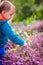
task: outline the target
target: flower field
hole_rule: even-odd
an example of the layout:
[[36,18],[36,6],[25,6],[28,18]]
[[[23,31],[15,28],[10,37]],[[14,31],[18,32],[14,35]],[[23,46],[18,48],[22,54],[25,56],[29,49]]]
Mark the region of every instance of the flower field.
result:
[[14,43],[13,45],[11,41],[7,42],[9,43],[5,46],[6,51],[6,55],[4,56],[3,61],[2,60],[3,65],[43,65],[43,33],[42,32],[40,33],[31,31],[33,30],[28,30],[28,29],[24,27],[25,29],[23,31],[23,28],[21,32],[20,29],[18,30],[19,29],[15,30],[15,32],[16,34],[21,37],[26,41],[26,45],[22,46],[22,47],[14,45]]
[[[43,65],[43,0],[0,0],[0,9],[1,9],[0,14],[3,14],[1,15],[0,16],[1,17],[3,17],[3,20],[8,18],[9,19],[10,19],[9,21],[8,19],[8,24],[9,23],[14,33],[25,41],[24,45],[22,46],[16,45],[11,41],[8,39],[8,43],[5,47],[5,53],[6,53],[2,59],[3,60],[0,60],[0,62],[2,62],[3,65]],[[4,9],[3,7],[5,6],[3,6],[1,7],[1,2],[3,1],[10,1],[12,3],[14,7],[12,9],[12,5],[9,9],[9,7],[6,7],[6,5]],[[6,31],[6,26],[4,28],[4,29],[1,28],[4,26],[4,25],[1,27],[0,25],[1,29],[0,31],[3,30],[4,30],[5,29]],[[11,10],[11,15],[10,12],[10,11],[7,11],[7,8],[9,10],[10,9]],[[14,42],[15,40],[17,38],[14,38]],[[8,30],[9,32],[10,32],[10,30]],[[10,37],[7,35],[6,35],[6,36]],[[8,33],[8,35],[9,34],[11,33]],[[11,36],[13,37],[12,34]],[[9,4],[8,6],[10,6]],[[7,17],[6,15],[7,13]],[[11,17],[11,19],[9,18]],[[8,32],[4,33],[6,34],[6,33]],[[2,38],[2,35],[1,36]]]

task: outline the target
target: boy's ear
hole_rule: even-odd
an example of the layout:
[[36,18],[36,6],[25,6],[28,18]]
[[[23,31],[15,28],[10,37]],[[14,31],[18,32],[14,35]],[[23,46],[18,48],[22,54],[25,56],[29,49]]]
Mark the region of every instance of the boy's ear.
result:
[[6,11],[4,9],[2,12],[2,15],[6,13]]

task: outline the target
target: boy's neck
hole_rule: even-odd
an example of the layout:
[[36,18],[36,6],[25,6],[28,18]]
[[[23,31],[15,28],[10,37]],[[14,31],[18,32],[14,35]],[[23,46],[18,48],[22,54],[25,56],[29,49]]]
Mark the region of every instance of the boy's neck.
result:
[[0,13],[0,20],[5,20],[2,16]]
[[0,18],[2,18],[2,15],[0,13]]

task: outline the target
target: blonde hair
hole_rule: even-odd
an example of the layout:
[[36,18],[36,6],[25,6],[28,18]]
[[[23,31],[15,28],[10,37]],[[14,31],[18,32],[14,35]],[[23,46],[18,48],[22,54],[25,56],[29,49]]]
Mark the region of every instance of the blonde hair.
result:
[[7,1],[2,1],[0,4],[0,13],[4,10],[8,11],[12,8],[11,7],[15,8],[15,7],[11,2]]

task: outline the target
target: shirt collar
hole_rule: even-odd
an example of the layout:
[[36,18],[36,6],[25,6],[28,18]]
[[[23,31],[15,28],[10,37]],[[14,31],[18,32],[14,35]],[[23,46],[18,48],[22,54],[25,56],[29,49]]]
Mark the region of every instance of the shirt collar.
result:
[[0,20],[5,20],[5,19],[0,17]]

